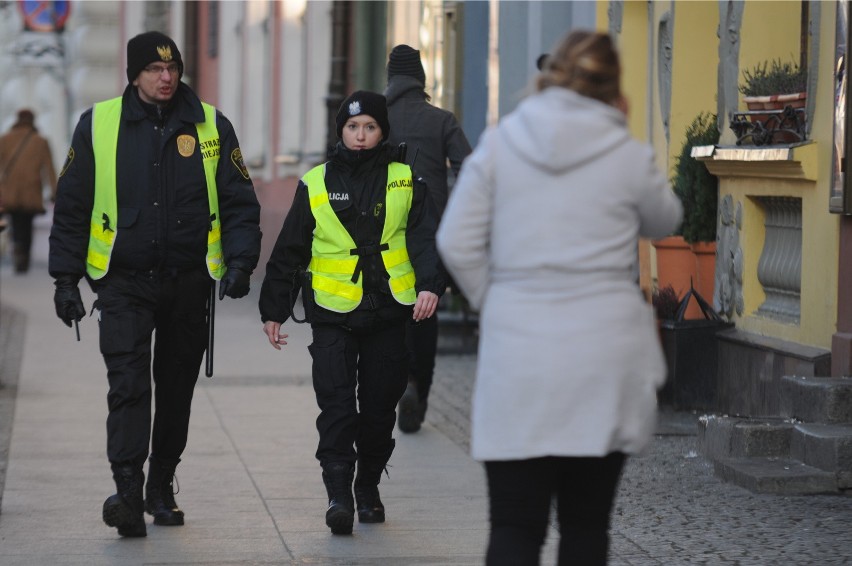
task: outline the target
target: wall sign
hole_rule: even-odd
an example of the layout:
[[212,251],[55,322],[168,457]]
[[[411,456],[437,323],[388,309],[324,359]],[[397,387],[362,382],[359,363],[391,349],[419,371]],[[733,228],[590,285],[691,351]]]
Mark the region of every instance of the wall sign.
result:
[[70,13],[70,0],[36,1],[38,0],[18,0],[18,4],[22,14],[26,31],[47,32],[60,32],[64,30],[64,26]]

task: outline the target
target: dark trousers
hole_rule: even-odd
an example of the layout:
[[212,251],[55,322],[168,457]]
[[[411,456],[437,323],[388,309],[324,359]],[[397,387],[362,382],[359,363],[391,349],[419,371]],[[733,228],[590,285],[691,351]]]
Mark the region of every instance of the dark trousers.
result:
[[427,401],[433,380],[438,337],[438,312],[431,317],[415,323],[410,317],[407,322],[406,335],[406,341],[410,356],[409,375],[416,385],[419,401]]
[[[176,273],[110,271],[105,278],[95,283],[100,313],[100,347],[107,367],[109,380],[107,431],[107,454],[111,463],[142,466],[149,453],[165,464],[177,464],[187,442],[191,402],[207,340],[206,307],[211,281],[206,271],[200,270]],[[152,368],[153,373],[155,413],[151,430]],[[152,358],[152,335],[154,339]]]
[[540,564],[540,551],[546,536],[552,498],[555,494],[560,535],[558,565],[596,566],[606,564],[608,549],[608,532],[612,505],[625,459],[623,453],[613,453],[605,457],[548,457],[525,460],[489,461],[485,463],[489,491],[491,532],[486,560],[487,566],[526,566]]
[[320,413],[316,421],[319,438],[316,456],[322,466],[334,462],[354,463],[358,459],[367,459],[383,464],[387,462],[394,447],[392,435],[396,417],[395,408],[406,387],[407,365],[404,318],[385,319],[377,313],[356,311],[348,316],[346,325],[313,324],[313,343],[308,347],[313,359],[313,384]]
[[16,271],[20,272],[24,272],[28,270],[29,266],[33,235],[33,223],[35,214],[31,212],[16,211],[9,212],[11,220],[11,238],[13,245],[14,262]]

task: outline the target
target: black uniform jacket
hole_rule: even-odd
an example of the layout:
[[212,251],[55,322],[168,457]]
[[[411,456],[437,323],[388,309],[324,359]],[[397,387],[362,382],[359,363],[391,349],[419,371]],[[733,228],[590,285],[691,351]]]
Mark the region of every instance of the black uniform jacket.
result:
[[[379,244],[385,219],[384,208],[387,180],[387,165],[393,160],[391,148],[385,143],[370,150],[352,151],[338,143],[326,168],[325,182],[331,205],[343,225],[359,247]],[[268,263],[259,302],[262,321],[285,322],[291,314],[291,301],[298,290],[297,272],[306,268],[310,262],[313,233],[316,223],[310,208],[307,186],[300,181],[291,207],[286,217]],[[441,270],[435,245],[436,218],[431,200],[427,196],[426,184],[415,178],[413,185],[413,200],[406,226],[406,245],[416,276],[416,292],[427,290],[441,296],[447,286]],[[393,308],[401,307],[391,296],[388,281],[389,277],[379,254],[361,256],[364,295],[378,295],[386,300],[378,302]],[[312,323],[344,323],[347,315],[316,307]],[[372,307],[365,300],[357,309]]]
[[[195,123],[204,122],[204,113],[199,99],[187,85],[181,83],[170,105],[161,110],[140,100],[135,86],[129,85],[124,93],[117,151],[117,234],[109,267],[139,270],[165,269],[178,272],[193,269],[206,269],[206,256],[210,217],[206,184]],[[92,143],[92,112],[90,108],[82,115],[74,133],[70,151],[59,180],[50,240],[49,271],[54,278],[63,275],[84,277],[95,188],[95,167]],[[233,126],[218,110],[216,122],[220,141],[220,156],[216,176],[225,264],[251,272],[256,266],[260,254],[259,204],[243,161]]]

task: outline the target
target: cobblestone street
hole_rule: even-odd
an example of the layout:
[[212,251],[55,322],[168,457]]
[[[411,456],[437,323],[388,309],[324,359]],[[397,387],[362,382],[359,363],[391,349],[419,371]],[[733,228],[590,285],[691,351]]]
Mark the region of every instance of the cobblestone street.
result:
[[[662,412],[657,435],[645,455],[629,459],[619,489],[611,531],[611,564],[631,566],[717,564],[760,565],[836,565],[852,564],[852,498],[841,496],[783,496],[756,494],[740,487],[724,483],[714,476],[712,464],[700,455],[698,445],[698,414]],[[475,369],[475,355],[443,355],[438,358],[435,381],[426,420],[467,450],[469,443],[469,404]]]

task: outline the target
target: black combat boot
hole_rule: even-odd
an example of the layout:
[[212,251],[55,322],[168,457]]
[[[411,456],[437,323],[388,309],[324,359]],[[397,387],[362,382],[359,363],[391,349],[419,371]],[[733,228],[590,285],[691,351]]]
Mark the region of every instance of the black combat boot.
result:
[[422,419],[421,414],[425,415],[425,410],[421,413],[421,405],[419,398],[417,384],[411,377],[405,391],[399,401],[398,406],[398,426],[400,430],[405,433],[413,433],[419,431],[421,427]]
[[22,274],[26,273],[29,269],[30,261],[30,255],[27,251],[23,250],[17,250],[17,248],[14,252],[14,269],[15,273]]
[[145,510],[154,517],[154,524],[162,526],[177,526],[184,525],[184,513],[177,505],[174,498],[174,487],[173,482],[176,464],[168,465],[152,457],[149,460],[149,471],[146,486]]
[[103,520],[109,526],[117,528],[120,535],[124,537],[145,537],[147,534],[144,516],[142,492],[144,476],[140,466],[125,464],[112,464],[113,477],[117,488],[117,493],[106,499],[103,506]]
[[354,469],[352,464],[344,462],[336,462],[324,465],[322,474],[323,480],[327,490],[329,502],[326,514],[326,523],[333,534],[352,534],[354,519],[354,502],[352,492]]
[[364,523],[385,523],[385,510],[379,494],[378,486],[382,472],[385,468],[385,463],[381,462],[359,459],[357,469],[357,474],[354,481],[354,494],[359,522]]

